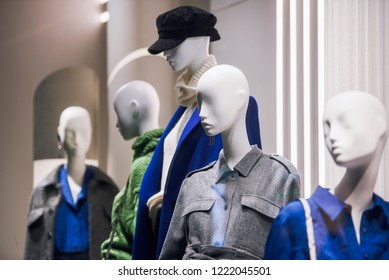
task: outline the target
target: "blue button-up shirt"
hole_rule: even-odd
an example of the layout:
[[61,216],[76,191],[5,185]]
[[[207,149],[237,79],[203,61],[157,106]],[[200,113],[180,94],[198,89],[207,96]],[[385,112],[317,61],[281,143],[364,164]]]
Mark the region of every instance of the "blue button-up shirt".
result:
[[89,244],[89,229],[88,216],[87,187],[93,176],[93,170],[87,167],[85,172],[84,179],[81,191],[79,194],[76,202],[74,203],[67,178],[67,169],[63,166],[59,173],[59,181],[62,188],[62,199],[58,207],[55,226],[55,247],[58,252],[78,252],[87,251]]
[[[362,214],[360,229],[360,243],[358,243],[351,215],[351,207],[340,200],[326,189],[319,186],[308,201],[311,209],[311,215],[313,220],[314,234],[316,245],[317,259],[389,259],[389,203],[385,201],[376,194],[373,195],[372,206]],[[300,201],[296,201],[287,205],[280,213],[274,222],[267,242],[265,259],[309,259],[309,254],[304,209]]]

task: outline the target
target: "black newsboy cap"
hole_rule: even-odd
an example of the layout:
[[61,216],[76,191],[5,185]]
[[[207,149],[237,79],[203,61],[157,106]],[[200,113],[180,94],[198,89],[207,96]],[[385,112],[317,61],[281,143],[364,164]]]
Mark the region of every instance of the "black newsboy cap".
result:
[[210,36],[210,41],[215,41],[220,39],[220,36],[218,32],[214,27],[218,19],[212,14],[199,8],[191,6],[182,6],[166,12],[158,16],[156,22],[159,38],[153,45],[148,48],[149,54],[157,54],[163,51],[171,49],[182,43],[187,37]]

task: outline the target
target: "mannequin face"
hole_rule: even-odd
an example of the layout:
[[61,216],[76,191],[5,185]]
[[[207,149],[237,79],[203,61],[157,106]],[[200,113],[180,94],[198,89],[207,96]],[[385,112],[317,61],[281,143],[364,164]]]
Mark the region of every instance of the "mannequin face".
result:
[[240,119],[245,117],[246,107],[248,100],[248,89],[246,89],[247,82],[244,76],[236,73],[237,69],[233,69],[226,65],[219,65],[208,70],[201,78],[198,84],[197,89],[198,107],[202,125],[206,134],[209,136],[214,136],[222,132],[231,130]]
[[214,87],[210,86],[209,88],[198,91],[198,103],[199,115],[201,119],[201,123],[205,132],[209,136],[214,136],[233,127],[238,114],[239,109],[235,105],[232,98],[226,98],[224,91],[219,88]]
[[177,72],[191,67],[194,64],[202,63],[203,62],[198,60],[203,60],[203,58],[199,58],[199,54],[201,54],[208,51],[209,38],[205,37],[189,37],[179,45],[172,49],[164,51],[164,55],[169,64],[173,70]]
[[137,103],[135,100],[123,102],[120,102],[120,98],[114,101],[114,105],[115,111],[117,115],[118,120],[116,126],[121,134],[124,140],[129,140],[139,135],[138,130],[138,108]]
[[323,118],[324,134],[326,145],[330,153],[336,164],[349,168],[354,168],[364,166],[370,163],[375,153],[379,146],[380,141],[386,136],[386,121],[382,119],[379,103],[376,107],[375,102],[369,102],[372,97],[358,94],[347,93],[336,96],[327,104]]
[[89,115],[86,110],[80,107],[70,107],[65,109],[61,116],[60,125],[58,128],[59,137],[61,141],[63,147],[65,151],[68,156],[80,156],[85,157],[90,147],[92,130],[90,122]]

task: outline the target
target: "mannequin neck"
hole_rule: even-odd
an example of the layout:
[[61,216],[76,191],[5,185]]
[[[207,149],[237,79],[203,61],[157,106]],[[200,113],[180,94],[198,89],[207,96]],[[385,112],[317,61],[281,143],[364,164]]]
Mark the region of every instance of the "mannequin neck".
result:
[[232,168],[251,150],[251,146],[247,135],[246,124],[245,118],[242,118],[239,122],[234,125],[230,130],[225,131],[221,133],[222,138],[223,150],[226,161],[229,167]]
[[344,176],[340,182],[336,187],[334,191],[335,194],[338,198],[351,206],[353,210],[351,211],[357,211],[361,213],[366,210],[370,207],[374,191],[376,181],[379,169],[380,162],[383,149],[383,145],[380,144],[372,158],[369,164],[362,166],[354,168],[348,168]]
[[83,184],[83,180],[86,168],[85,159],[85,154],[84,156],[72,155],[70,156],[66,155],[66,159],[67,159],[65,167],[66,167],[68,175],[71,176],[76,183],[81,186]]
[[347,204],[351,206],[351,215],[358,244],[360,243],[360,227],[363,213],[371,207],[375,184],[378,173],[379,160],[373,160],[370,165],[364,167],[349,169],[348,168],[345,175],[334,191],[336,196]]
[[364,212],[370,206],[374,190],[375,183],[378,170],[369,170],[369,167],[365,168],[348,169],[345,175],[335,189],[335,195],[341,200],[348,204],[352,207],[353,211]]
[[141,122],[139,125],[139,135],[135,136],[137,137],[137,136],[145,134],[145,133],[155,129],[157,129],[159,128],[159,124],[157,119],[153,120],[150,120]]
[[203,42],[199,47],[195,57],[191,63],[187,66],[188,71],[191,77],[192,76],[199,70],[199,69],[203,64],[209,57],[210,56],[209,51],[209,44]]

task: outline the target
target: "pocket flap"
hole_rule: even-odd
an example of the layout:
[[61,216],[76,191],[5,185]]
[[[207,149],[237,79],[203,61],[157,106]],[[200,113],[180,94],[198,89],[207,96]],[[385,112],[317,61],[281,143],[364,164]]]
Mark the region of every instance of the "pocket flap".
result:
[[192,202],[188,205],[185,208],[183,212],[182,217],[192,212],[203,211],[209,211],[213,205],[215,200],[216,199],[203,199],[201,200],[197,200]]
[[275,219],[280,211],[280,207],[273,203],[261,197],[252,195],[243,195],[241,200],[241,204],[269,217],[273,219]]
[[39,218],[43,216],[44,210],[44,208],[39,208],[31,210],[28,216],[28,226],[30,226],[36,222]]

